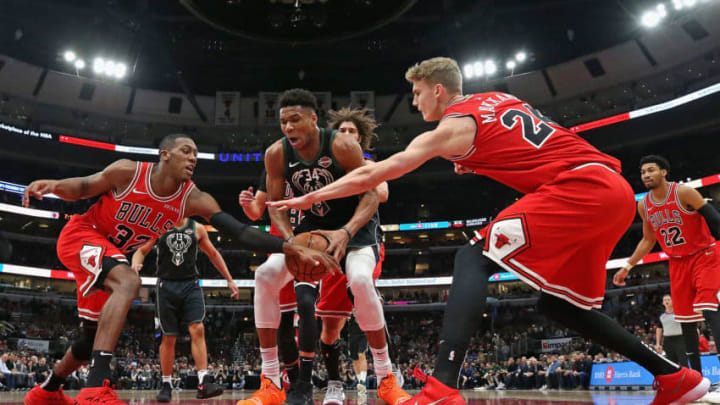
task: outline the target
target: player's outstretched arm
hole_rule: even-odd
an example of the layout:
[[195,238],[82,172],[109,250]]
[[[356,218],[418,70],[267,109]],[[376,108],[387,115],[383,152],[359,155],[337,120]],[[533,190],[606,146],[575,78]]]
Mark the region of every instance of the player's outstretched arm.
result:
[[136,272],[140,272],[143,266],[145,258],[149,253],[155,244],[158,239],[152,239],[147,242],[137,249],[133,255],[131,261],[131,266]]
[[626,286],[625,279],[633,267],[652,250],[656,242],[656,238],[654,230],[647,220],[645,213],[645,207],[644,200],[640,200],[638,203],[638,213],[643,222],[643,237],[638,244],[635,250],[624,266],[616,272],[613,278],[613,283],[617,286]]
[[368,163],[327,186],[306,195],[287,200],[269,202],[270,206],[285,210],[293,208],[300,209],[307,209],[315,202],[345,197],[362,193],[386,181],[398,178],[409,172],[414,170],[430,159],[440,156],[462,155],[471,145],[476,132],[476,128],[474,120],[468,117],[460,117],[442,121],[436,129],[424,133],[415,138],[404,151],[399,152],[380,162]]
[[31,197],[41,200],[44,194],[55,194],[60,198],[67,201],[75,201],[81,199],[89,198],[104,193],[113,189],[121,190],[128,186],[132,179],[135,173],[137,162],[132,161],[125,159],[121,159],[109,165],[102,171],[83,177],[68,178],[59,180],[52,180],[46,179],[34,181],[25,188],[22,205],[28,208]]
[[699,213],[704,217],[712,235],[716,240],[720,238],[720,215],[716,209],[706,201],[696,189],[683,185],[678,185],[677,191],[680,202],[686,208],[691,208]]
[[[360,196],[360,200],[351,218],[342,228],[335,230],[316,231],[315,233],[321,233],[327,237],[330,243],[325,251],[331,254],[338,260],[344,257],[347,246],[350,241],[353,237],[373,216],[377,211],[380,202],[377,188],[372,188],[365,192]],[[332,145],[333,153],[337,160],[339,165],[345,169],[349,173],[365,165],[365,163],[360,146],[351,135],[345,134],[337,134]]]
[[234,281],[222,256],[210,241],[207,231],[202,224],[195,223],[195,230],[198,237],[198,243],[199,247],[208,257],[213,265],[223,277],[224,277],[228,284],[228,288],[232,290],[231,298],[239,299],[239,290]]
[[185,213],[186,217],[200,216],[206,219],[217,229],[226,235],[230,236],[244,248],[249,250],[273,253],[284,253],[291,256],[295,256],[302,262],[312,266],[321,266],[332,272],[340,272],[340,267],[337,261],[327,254],[304,247],[290,244],[280,239],[252,227],[239,221],[229,214],[222,211],[214,198],[210,194],[200,191],[197,187],[192,190],[185,207]]

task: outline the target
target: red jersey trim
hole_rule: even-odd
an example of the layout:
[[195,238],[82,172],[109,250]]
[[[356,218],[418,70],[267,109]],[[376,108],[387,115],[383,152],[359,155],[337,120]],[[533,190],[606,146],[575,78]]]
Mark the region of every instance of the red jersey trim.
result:
[[160,202],[167,202],[177,198],[182,193],[185,183],[182,183],[174,193],[169,196],[162,197],[157,195],[153,190],[151,184],[151,180],[150,180],[152,168],[154,167],[154,163],[150,163],[147,168],[146,177],[146,188],[150,197]]
[[690,211],[686,210],[679,198],[678,195],[677,190],[679,186],[675,185],[674,191],[675,203],[679,210],[686,214],[691,215],[693,215],[697,213],[696,211]]
[[675,183],[671,181],[670,186],[670,187],[665,197],[662,201],[657,203],[653,200],[651,192],[648,192],[647,197],[650,203],[656,207],[660,207],[666,204],[669,198],[673,193],[674,192],[673,187],[675,187]]
[[134,175],[131,181],[125,190],[121,193],[117,193],[113,189],[112,193],[115,200],[120,200],[126,197],[132,190],[136,185],[138,181],[141,176],[142,169],[141,168],[141,162],[136,162],[136,167]]
[[185,212],[186,204],[188,198],[191,193],[191,191],[195,188],[195,184],[191,181],[190,184],[187,188],[182,198],[180,214],[178,221],[182,220],[185,216]]

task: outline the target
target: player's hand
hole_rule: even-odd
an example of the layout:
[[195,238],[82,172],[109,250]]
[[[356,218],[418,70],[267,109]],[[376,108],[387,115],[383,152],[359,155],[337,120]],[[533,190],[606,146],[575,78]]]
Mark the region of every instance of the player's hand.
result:
[[350,242],[350,236],[344,229],[340,229],[338,230],[316,230],[311,232],[311,234],[321,235],[329,241],[329,244],[325,252],[332,255],[339,262],[345,255],[348,243]]
[[250,205],[255,199],[255,195],[253,191],[253,187],[249,187],[247,190],[243,190],[239,195],[238,199],[239,203],[239,205],[244,207]]
[[454,163],[454,170],[456,174],[460,175],[468,173],[473,173],[473,170],[467,167],[457,163]]
[[663,347],[660,345],[655,345],[655,349],[657,353],[662,354],[663,352]]
[[133,270],[139,273],[143,267],[143,264],[135,264],[131,266]]
[[617,286],[625,286],[626,284],[625,279],[629,273],[629,269],[625,268],[621,268],[621,269],[617,271],[614,275],[613,280],[613,284]]
[[30,197],[33,197],[39,200],[43,200],[43,195],[52,193],[57,183],[57,180],[36,180],[29,185],[25,188],[22,201],[22,205],[25,207],[29,207]]
[[314,201],[309,198],[310,194],[309,194],[289,199],[274,201],[270,201],[266,202],[266,206],[272,207],[280,211],[286,211],[291,209],[306,210],[310,208],[315,201]]
[[323,267],[326,271],[326,274],[332,274],[341,272],[339,262],[333,257],[326,253],[303,246],[286,243],[283,246],[283,253],[289,256],[294,256],[303,263],[314,267],[319,266]]
[[237,300],[239,299],[239,290],[237,286],[234,281],[230,280],[228,283],[228,288],[232,291],[231,298]]

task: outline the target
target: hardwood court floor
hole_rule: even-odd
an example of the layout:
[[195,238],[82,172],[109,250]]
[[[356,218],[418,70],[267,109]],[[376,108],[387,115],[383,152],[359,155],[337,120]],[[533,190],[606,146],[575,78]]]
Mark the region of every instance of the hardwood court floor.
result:
[[[625,391],[536,391],[512,390],[510,391],[462,391],[469,405],[575,405],[586,404],[609,405],[635,405],[648,404],[653,399],[654,391],[625,392]],[[195,399],[195,391],[187,390],[183,391],[173,391],[172,405],[195,405],[199,404],[218,405],[235,405],[236,401],[249,397],[253,391],[228,391],[221,396],[212,399],[202,400]],[[120,398],[132,405],[152,405],[159,404],[155,399],[156,391],[133,391],[126,390],[118,392]],[[375,391],[370,390],[366,402],[358,401],[356,393],[352,391],[346,391],[347,398],[344,405],[383,405],[382,401],[378,400]],[[0,404],[22,404],[25,392],[0,392]],[[323,393],[318,391],[315,396],[315,405],[322,405]],[[68,390],[67,394],[74,397],[76,393]]]

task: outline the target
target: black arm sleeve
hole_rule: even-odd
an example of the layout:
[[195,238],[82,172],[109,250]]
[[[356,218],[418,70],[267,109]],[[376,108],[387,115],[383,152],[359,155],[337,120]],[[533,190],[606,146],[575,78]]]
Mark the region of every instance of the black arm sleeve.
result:
[[210,219],[210,223],[217,229],[224,234],[232,237],[239,242],[242,248],[253,251],[257,251],[271,253],[282,253],[284,241],[281,239],[268,234],[239,221],[229,214],[225,212],[220,212],[213,215]]
[[267,175],[265,170],[263,170],[260,177],[258,181],[257,190],[262,192],[267,193],[266,180]]
[[707,203],[701,207],[698,211],[705,219],[707,223],[711,233],[716,240],[720,238],[720,213],[711,205]]

